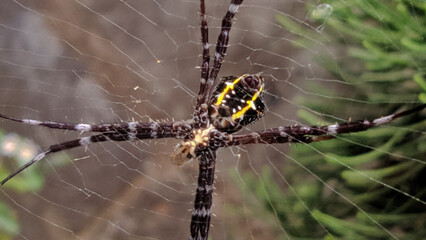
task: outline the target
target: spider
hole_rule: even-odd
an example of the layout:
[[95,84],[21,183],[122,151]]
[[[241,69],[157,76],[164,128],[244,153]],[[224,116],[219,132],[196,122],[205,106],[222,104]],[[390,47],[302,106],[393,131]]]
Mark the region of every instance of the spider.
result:
[[182,165],[193,159],[198,159],[199,167],[198,183],[190,226],[190,239],[207,239],[209,235],[216,156],[216,152],[220,148],[238,145],[257,144],[292,143],[303,143],[308,144],[314,142],[333,139],[339,134],[363,131],[389,122],[401,117],[418,112],[426,108],[426,103],[411,109],[371,120],[353,121],[325,126],[289,126],[273,128],[247,134],[235,134],[243,127],[254,123],[265,114],[265,106],[263,96],[265,81],[259,74],[247,74],[222,78],[218,84],[215,83],[223,61],[226,54],[232,20],[243,0],[231,0],[228,10],[222,21],[221,31],[218,37],[212,67],[210,61],[207,22],[205,12],[205,0],[200,0],[201,34],[203,47],[202,56],[200,87],[192,119],[184,121],[166,122],[125,122],[95,125],[91,124],[80,124],[20,119],[0,114],[0,118],[6,119],[21,123],[57,129],[96,133],[96,134],[57,144],[51,146],[1,181],[1,186],[28,167],[53,153],[98,142],[111,141],[130,141],[147,139],[168,138],[183,139],[176,147],[171,159],[178,165]]

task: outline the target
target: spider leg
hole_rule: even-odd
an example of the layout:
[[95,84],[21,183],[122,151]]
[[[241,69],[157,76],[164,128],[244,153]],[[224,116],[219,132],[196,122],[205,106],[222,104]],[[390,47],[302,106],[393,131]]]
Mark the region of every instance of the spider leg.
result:
[[199,170],[198,183],[197,187],[195,200],[194,205],[194,210],[192,213],[191,223],[190,227],[191,235],[190,240],[207,240],[209,231],[211,215],[212,197],[213,192],[214,176],[216,156],[216,149],[208,148],[200,152],[199,159]]
[[[207,83],[207,94],[210,94],[211,90],[219,72],[227,50],[229,39],[229,34],[232,24],[232,19],[236,13],[243,0],[232,0],[230,4],[227,12],[222,21],[221,31],[219,35],[217,40],[215,53],[213,65]],[[206,100],[207,101],[208,97]]]
[[[203,48],[203,60],[201,68],[200,90],[199,91],[196,105],[195,109],[196,109],[195,113],[200,115],[200,110],[201,104],[206,103],[208,92],[207,85],[207,81],[209,74],[209,66],[210,62],[209,49],[210,46],[208,42],[208,31],[207,20],[205,14],[205,0],[200,0],[200,6],[201,28],[201,33]],[[200,125],[201,119],[199,119],[196,124]]]
[[422,104],[414,108],[394,114],[371,120],[355,121],[325,126],[291,126],[274,128],[248,134],[238,135],[232,135],[228,134],[225,138],[225,141],[218,141],[213,138],[212,137],[210,145],[214,144],[214,146],[221,147],[261,143],[265,144],[298,142],[309,143],[333,139],[338,134],[350,133],[364,131],[374,127],[388,123],[394,120],[420,111],[426,108],[426,104]]
[[9,180],[30,166],[46,157],[49,154],[70,149],[82,146],[86,146],[93,143],[107,141],[111,140],[114,141],[125,141],[129,138],[124,135],[117,133],[106,133],[104,134],[94,135],[90,137],[85,137],[65,142],[58,144],[52,145],[46,150],[39,154],[34,158],[30,161],[12,173],[7,177],[0,182],[0,185],[3,185]]
[[[206,39],[204,39],[204,33],[207,38],[207,22],[204,26],[203,20],[205,17],[204,1],[200,2],[201,8],[202,25],[201,29],[204,47],[203,54],[203,59],[202,74],[200,90],[199,96],[197,102],[195,114],[196,126],[201,125],[202,127],[206,127],[208,123],[208,108],[207,104],[210,98],[210,95],[215,81],[219,72],[228,47],[229,35],[232,23],[232,19],[236,13],[243,0],[232,0],[230,4],[227,12],[222,21],[221,31],[218,37],[214,58],[213,65],[211,69],[210,74],[204,72],[206,70],[208,71],[208,64],[206,68],[204,68],[204,64],[209,61],[209,56],[204,55],[207,47],[209,46]],[[204,73],[206,79],[203,78],[203,73]],[[206,31],[202,30],[205,26]],[[208,54],[208,49],[206,53]]]
[[191,124],[186,122],[171,122],[167,123],[161,122],[126,122],[116,123],[92,124],[86,124],[82,123],[78,124],[70,123],[47,121],[41,121],[29,119],[20,119],[0,114],[0,118],[31,125],[47,127],[47,128],[86,132],[114,132],[124,134],[136,134],[140,136],[144,135],[143,139],[153,138],[181,138],[183,137],[192,130]]
[[[112,132],[105,132],[101,134],[95,135],[88,137],[84,137],[77,139],[65,142],[58,144],[52,145],[46,150],[38,155],[33,159],[24,165],[0,182],[0,185],[2,185],[19,173],[28,167],[44,158],[47,155],[52,153],[66,150],[82,146],[86,146],[93,143],[108,141],[129,141],[138,139],[141,140],[145,139],[168,138],[176,137],[177,138],[184,138],[192,129],[191,125],[189,129],[182,129],[182,125],[178,125],[174,126],[173,123],[164,123],[162,128],[156,127],[151,125],[149,128],[141,128],[138,126],[129,129],[129,131],[119,132],[116,131]],[[165,129],[164,126],[169,126]],[[187,127],[189,126],[183,125]]]

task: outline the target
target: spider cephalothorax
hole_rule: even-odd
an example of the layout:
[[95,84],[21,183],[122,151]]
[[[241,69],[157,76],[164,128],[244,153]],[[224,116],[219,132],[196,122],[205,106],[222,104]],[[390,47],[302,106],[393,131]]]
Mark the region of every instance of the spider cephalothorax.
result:
[[172,162],[180,166],[188,162],[192,159],[196,157],[196,152],[197,148],[202,147],[206,147],[209,142],[209,134],[214,128],[211,124],[209,128],[193,130],[190,136],[190,140],[183,141],[176,146],[174,151],[172,155]]
[[209,117],[212,125],[220,131],[231,133],[236,132],[244,126],[254,122],[263,116],[265,108],[265,106],[262,98],[264,86],[264,79],[259,75],[245,74],[239,77],[229,77],[223,78],[216,88],[212,95],[209,108]]

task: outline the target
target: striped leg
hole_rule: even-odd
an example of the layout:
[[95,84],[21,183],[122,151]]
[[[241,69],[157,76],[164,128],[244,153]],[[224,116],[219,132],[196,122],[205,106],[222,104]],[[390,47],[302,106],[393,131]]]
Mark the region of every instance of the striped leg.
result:
[[[208,30],[207,21],[205,13],[205,1],[201,0],[200,3],[201,28],[201,33],[203,48],[203,56],[202,54],[203,61],[201,67],[201,71],[200,88],[195,109],[196,109],[194,118],[200,117],[201,111],[204,111],[200,109],[202,104],[207,102],[207,93],[208,95],[207,81],[209,74],[209,67],[210,61],[209,48],[210,46],[208,42]],[[195,123],[197,127],[201,127],[201,122],[206,122],[206,119],[198,119]]]
[[388,123],[394,120],[420,111],[426,108],[426,103],[405,111],[379,118],[372,120],[356,121],[344,123],[325,126],[291,126],[274,128],[250,134],[238,135],[232,135],[228,134],[225,141],[215,141],[215,138],[210,138],[211,146],[223,147],[237,145],[241,145],[261,143],[268,144],[280,143],[301,142],[308,143],[327,140],[335,138],[336,134],[340,134],[364,131],[374,127]]
[[[69,141],[63,143],[52,145],[46,150],[38,155],[33,159],[1,181],[0,185],[2,185],[19,173],[28,167],[44,158],[47,155],[52,153],[66,150],[82,146],[86,146],[93,143],[108,141],[125,141],[162,138],[183,138],[191,132],[192,128],[189,124],[157,123],[138,123],[134,125],[126,123],[122,124],[129,124],[124,128],[129,130],[128,131],[120,132],[107,132],[100,134]],[[57,123],[48,123],[48,127],[56,128]],[[69,124],[67,126],[71,127],[76,125]],[[63,130],[68,128],[59,128]],[[43,124],[35,124],[39,126]],[[61,127],[65,125],[57,125]],[[37,123],[43,123],[42,121]]]
[[[222,27],[216,45],[214,60],[210,75],[208,73],[208,61],[209,63],[208,49],[209,45],[207,41],[208,34],[207,29],[207,22],[204,22],[205,18],[205,10],[204,1],[200,1],[202,24],[201,28],[203,43],[203,65],[201,69],[202,73],[200,89],[194,117],[196,127],[207,127],[208,123],[208,108],[207,104],[210,98],[211,90],[219,72],[228,47],[229,35],[232,23],[232,19],[236,13],[243,0],[232,0],[230,4],[227,12],[222,21]],[[203,71],[207,70],[207,72]]]
[[125,122],[117,123],[93,124],[86,124],[82,123],[78,124],[48,121],[43,121],[28,119],[20,119],[0,114],[0,118],[31,125],[47,127],[47,128],[86,132],[113,132],[125,134],[129,133],[134,135],[137,134],[142,137],[144,135],[143,139],[166,138],[184,138],[192,129],[192,124],[185,122],[171,122],[167,123],[161,122]]
[[[227,50],[229,39],[229,34],[232,24],[232,20],[243,0],[232,0],[230,4],[227,12],[222,21],[221,31],[218,37],[217,43],[216,44],[216,48],[215,52],[213,65],[207,83],[207,90],[208,90],[207,94],[210,94],[211,90],[219,72]],[[207,96],[206,101],[210,98]]]
[[194,207],[195,208],[192,214],[191,223],[190,227],[191,235],[190,240],[207,240],[209,231],[211,215],[212,199],[214,179],[215,164],[216,158],[216,150],[214,149],[208,148],[200,152],[199,159],[199,170],[198,183],[195,200]]
[[52,145],[46,150],[39,154],[34,158],[30,161],[12,173],[7,177],[0,182],[0,185],[2,185],[15,176],[33,164],[41,160],[49,154],[66,150],[82,146],[86,146],[90,144],[98,142],[111,141],[125,141],[129,140],[129,136],[118,133],[103,133],[105,134],[94,135],[90,137],[85,137],[65,142],[58,144]]

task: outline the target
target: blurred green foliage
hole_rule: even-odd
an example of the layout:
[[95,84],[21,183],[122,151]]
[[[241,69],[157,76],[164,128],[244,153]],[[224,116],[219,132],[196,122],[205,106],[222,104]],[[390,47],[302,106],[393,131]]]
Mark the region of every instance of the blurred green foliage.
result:
[[[383,127],[341,137],[334,140],[306,145],[298,145],[291,148],[289,158],[294,160],[281,173],[288,182],[288,189],[283,190],[274,180],[274,174],[266,167],[259,177],[248,173],[241,175],[244,181],[236,180],[247,197],[249,203],[255,208],[253,218],[278,218],[282,228],[282,238],[307,239],[426,239],[426,207],[424,203],[426,196],[426,158],[426,134],[426,123],[423,112],[400,120],[392,124],[399,127]],[[351,114],[359,112],[367,119],[374,119],[379,114],[396,112],[411,106],[411,102],[426,102],[426,2],[422,0],[397,1],[375,0],[358,0],[354,1],[323,1],[320,5],[309,6],[308,20],[318,27],[309,29],[284,15],[276,16],[279,23],[295,35],[294,46],[311,49],[319,45],[335,50],[314,56],[315,60],[346,85],[347,89],[335,91],[312,80],[305,88],[319,94],[315,96],[298,96],[295,101],[313,111],[300,110],[297,115],[308,125],[333,123],[337,120],[326,116],[340,116],[350,109]],[[338,52],[338,58],[332,56],[331,52]],[[328,100],[320,96],[335,96]],[[316,115],[312,112],[320,112],[322,116]]]
[[[0,179],[4,178],[11,173],[6,166],[6,163],[14,162],[17,164],[21,164],[30,160],[34,157],[37,152],[37,146],[31,141],[13,133],[7,133],[0,129]],[[13,190],[15,192],[22,193],[41,190],[44,180],[43,176],[34,168],[29,168],[28,171],[24,171],[21,176],[15,178],[1,188]],[[6,204],[0,201],[0,239],[12,239],[19,231],[19,225],[17,217],[13,210]]]
[[[0,179],[3,179],[11,173],[11,169],[13,169],[24,164],[34,158],[38,151],[38,147],[34,142],[15,133],[8,133],[0,129]],[[30,192],[38,192],[43,188],[45,179],[37,165],[34,165],[24,171],[2,186],[2,191],[12,191],[19,194],[24,194]],[[0,240],[12,239],[19,231],[19,220],[12,208],[5,203],[0,201]],[[59,155],[55,157],[54,162],[56,166],[58,164],[63,165],[65,159]]]

